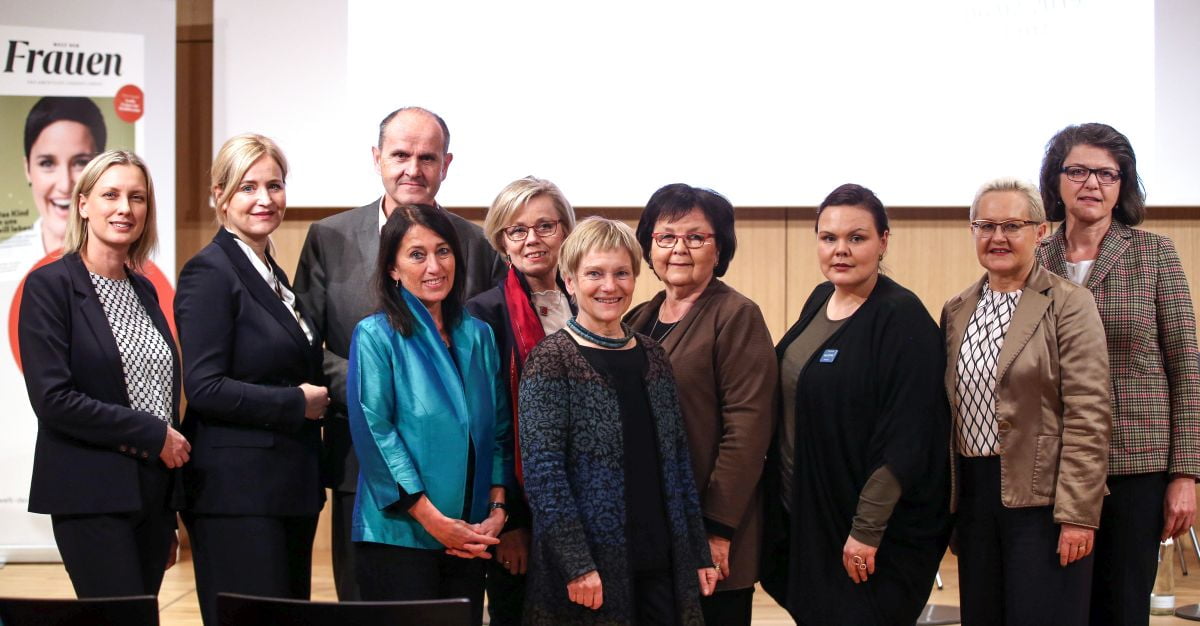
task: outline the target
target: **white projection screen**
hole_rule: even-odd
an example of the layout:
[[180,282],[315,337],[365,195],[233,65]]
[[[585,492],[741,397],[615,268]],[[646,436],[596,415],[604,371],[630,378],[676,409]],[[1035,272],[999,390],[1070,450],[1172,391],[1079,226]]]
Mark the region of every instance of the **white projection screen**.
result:
[[918,0],[683,2],[614,1],[588,4],[540,0],[501,2],[402,2],[383,0],[335,0],[298,7],[282,0],[215,0],[214,147],[236,132],[257,131],[276,138],[292,161],[288,204],[299,207],[358,207],[381,192],[369,157],[380,117],[399,106],[420,105],[440,113],[450,125],[454,160],[438,200],[450,207],[486,206],[505,183],[528,173],[555,180],[578,207],[638,207],[663,183],[682,182],[715,188],[739,206],[811,206],[841,182],[858,182],[874,189],[889,206],[963,206],[982,180],[1006,174],[1035,179],[1046,140],[1070,122],[1103,121],[1128,134],[1134,145],[1152,205],[1200,205],[1200,187],[1192,185],[1200,136],[1195,26],[1200,25],[1200,3],[1177,0]]

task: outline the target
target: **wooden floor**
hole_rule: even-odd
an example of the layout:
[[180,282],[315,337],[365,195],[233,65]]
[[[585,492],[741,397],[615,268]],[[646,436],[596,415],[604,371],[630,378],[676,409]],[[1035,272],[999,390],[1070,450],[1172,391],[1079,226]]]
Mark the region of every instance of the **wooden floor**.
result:
[[[0,596],[67,598],[74,596],[63,566],[57,564],[10,564],[0,569]],[[185,552],[181,562],[167,573],[159,595],[161,622],[164,626],[201,626],[191,562]],[[1192,576],[1182,576],[1177,566],[1176,571],[1178,605],[1200,603],[1200,565],[1196,561],[1194,553],[1188,552],[1188,562]],[[315,554],[313,586],[313,600],[335,600],[335,595],[331,568],[328,552]],[[755,594],[754,609],[754,624],[764,626],[781,626],[793,624],[785,612],[760,590]],[[929,601],[937,604],[958,605],[957,568],[955,558],[948,554],[943,561],[941,571],[945,586],[942,590],[933,589]],[[1191,623],[1174,617],[1153,617],[1149,622],[1154,625]]]

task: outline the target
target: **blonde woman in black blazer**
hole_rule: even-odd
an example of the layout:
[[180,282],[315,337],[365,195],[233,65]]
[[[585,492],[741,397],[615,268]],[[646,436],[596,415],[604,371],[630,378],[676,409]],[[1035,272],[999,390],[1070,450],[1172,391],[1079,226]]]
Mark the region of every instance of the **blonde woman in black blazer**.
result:
[[21,302],[18,335],[26,385],[39,424],[28,510],[51,515],[55,539],[78,597],[107,597],[157,594],[165,570],[175,562],[175,469],[188,461],[189,444],[178,431],[179,369],[172,336],[150,281],[138,273],[156,246],[154,193],[149,173],[141,159],[130,152],[111,151],[94,158],[84,170],[73,192],[63,257],[28,275]]
[[321,341],[312,322],[302,315],[285,275],[269,254],[269,236],[281,222],[286,203],[284,184],[287,161],[269,138],[242,134],[227,141],[214,160],[212,193],[221,227],[211,242],[185,265],[179,278],[176,308],[189,404],[184,427],[195,448],[193,461],[185,475],[188,503],[184,518],[192,540],[198,594],[205,624],[215,624],[216,595],[222,591],[306,600],[310,594],[312,543],[324,497],[319,467],[320,419],[329,400],[321,372]]

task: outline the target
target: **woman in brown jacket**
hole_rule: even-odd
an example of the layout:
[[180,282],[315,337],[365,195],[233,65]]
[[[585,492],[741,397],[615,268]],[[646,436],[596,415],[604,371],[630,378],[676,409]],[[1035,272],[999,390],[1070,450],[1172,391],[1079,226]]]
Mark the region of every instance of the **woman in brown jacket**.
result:
[[947,350],[945,384],[953,416],[952,446],[958,486],[951,507],[956,509],[962,624],[1087,624],[1095,539],[1105,487],[1111,422],[1104,329],[1090,292],[1047,271],[1036,262],[1035,250],[1048,231],[1038,189],[1016,179],[998,179],[982,186],[971,205],[971,227],[979,260],[987,272],[979,281],[947,302],[941,315]]
[[718,279],[727,270],[736,248],[733,207],[725,198],[712,191],[674,183],[658,190],[650,199],[636,228],[645,259],[666,288],[649,301],[635,308],[626,318],[631,327],[661,343],[670,358],[677,383],[690,452],[712,555],[720,577],[716,593],[700,600],[706,623],[728,625],[750,624],[753,589],[758,577],[762,522],[760,478],[773,427],[773,406],[777,377],[772,341],[758,306]]

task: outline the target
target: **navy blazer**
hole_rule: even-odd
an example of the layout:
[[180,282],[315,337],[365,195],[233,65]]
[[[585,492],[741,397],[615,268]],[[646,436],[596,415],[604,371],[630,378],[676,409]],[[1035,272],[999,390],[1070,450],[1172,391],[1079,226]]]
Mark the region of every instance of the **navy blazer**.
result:
[[[207,246],[184,265],[179,278],[174,310],[183,354],[184,381],[188,402],[182,429],[193,445],[191,461],[183,468],[188,508],[192,513],[232,515],[316,515],[325,502],[320,469],[320,430],[318,422],[304,418],[306,402],[299,383],[323,384],[321,340],[313,323],[305,318],[315,337],[310,343],[289,309],[253,266],[231,233],[222,228]],[[288,286],[287,277],[271,258],[270,264],[277,279]]]
[[[140,467],[149,464],[169,472],[159,458],[166,437],[167,423],[147,412],[131,410],[118,346],[87,270],[78,254],[74,252],[27,275],[21,302],[18,335],[26,385],[35,415],[39,420],[28,511],[49,514],[100,514],[139,511],[143,506],[139,476]],[[174,363],[172,421],[177,424],[180,391],[179,362],[171,332],[158,305],[156,292],[147,278],[126,270],[137,297],[171,348]]]

